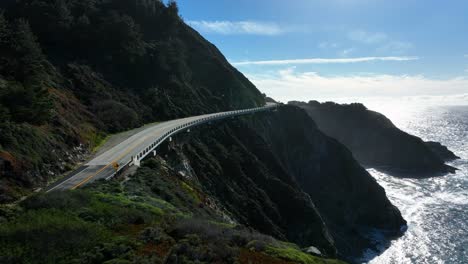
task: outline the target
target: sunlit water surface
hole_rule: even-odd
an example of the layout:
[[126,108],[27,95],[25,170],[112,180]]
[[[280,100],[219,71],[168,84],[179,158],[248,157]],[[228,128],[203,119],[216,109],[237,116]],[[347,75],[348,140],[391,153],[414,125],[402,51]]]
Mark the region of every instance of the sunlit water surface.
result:
[[[468,106],[397,107],[387,107],[381,104],[368,104],[369,108],[383,113],[392,120],[394,124],[403,130],[420,137],[424,140],[439,141],[462,158],[449,164],[459,169],[458,173],[440,177],[425,179],[403,179],[392,177],[381,172],[371,169],[369,171],[385,189],[389,198],[400,210],[403,216],[408,222],[408,229],[404,236],[392,242],[390,247],[379,256],[372,259],[369,263],[375,264],[388,263],[468,263]],[[368,252],[368,256],[372,256],[376,252]]]

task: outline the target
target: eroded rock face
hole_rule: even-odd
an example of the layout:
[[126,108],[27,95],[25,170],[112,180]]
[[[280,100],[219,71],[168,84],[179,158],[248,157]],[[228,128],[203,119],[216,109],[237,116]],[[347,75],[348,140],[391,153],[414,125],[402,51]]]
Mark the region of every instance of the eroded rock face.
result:
[[369,174],[358,163],[347,149],[337,141],[323,134],[303,110],[287,105],[274,113],[266,113],[244,121],[231,121],[228,125],[199,129],[192,132],[190,138],[183,136],[179,138],[178,150],[184,153],[205,191],[215,196],[234,217],[239,222],[265,233],[293,241],[305,247],[314,246],[327,255],[332,255],[336,247],[339,255],[349,260],[357,259],[366,248],[373,247],[373,242],[366,236],[369,229],[386,230],[388,237],[400,234],[400,229],[406,223],[397,208],[393,206],[387,198],[385,192]]
[[341,105],[334,103],[320,103],[312,100],[308,103],[296,102],[289,103],[304,108],[324,133],[336,139],[350,149],[357,160],[363,165],[387,171],[396,176],[407,177],[426,177],[454,172],[455,168],[444,164],[444,155],[450,154],[442,150],[440,146],[436,146],[432,143],[427,144],[419,138],[400,130],[387,118],[382,114],[369,110],[362,104]]
[[438,142],[429,141],[424,143],[441,159],[445,161],[451,161],[456,159],[460,159],[461,158],[456,155],[445,146]]
[[[336,251],[332,239],[321,217],[309,195],[303,192],[294,179],[275,159],[274,155],[265,143],[252,131],[242,131],[241,126],[247,129],[244,124],[235,122],[230,126],[209,130],[205,128],[195,133],[201,133],[194,139],[187,139],[190,144],[182,144],[177,151],[177,156],[180,163],[184,161],[179,157],[186,156],[197,178],[205,192],[214,196],[232,216],[237,222],[278,238],[293,241],[304,246],[314,245],[328,256],[336,256]],[[253,132],[256,143],[249,145],[242,139],[249,136],[242,134]]]

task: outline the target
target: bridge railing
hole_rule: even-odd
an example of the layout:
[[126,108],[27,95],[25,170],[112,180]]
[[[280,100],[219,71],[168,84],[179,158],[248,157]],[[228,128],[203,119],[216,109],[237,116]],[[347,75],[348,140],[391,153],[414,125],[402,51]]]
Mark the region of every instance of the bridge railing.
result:
[[156,150],[157,147],[165,141],[181,131],[185,131],[190,128],[214,121],[246,114],[275,109],[280,105],[268,105],[268,106],[253,108],[252,109],[236,110],[228,112],[221,113],[207,117],[205,117],[179,125],[171,129],[159,137],[155,139],[155,141],[147,146],[142,150],[140,151],[128,161],[118,167],[115,173],[105,179],[110,179],[123,169],[134,164],[135,162],[139,162],[138,163],[151,153]]

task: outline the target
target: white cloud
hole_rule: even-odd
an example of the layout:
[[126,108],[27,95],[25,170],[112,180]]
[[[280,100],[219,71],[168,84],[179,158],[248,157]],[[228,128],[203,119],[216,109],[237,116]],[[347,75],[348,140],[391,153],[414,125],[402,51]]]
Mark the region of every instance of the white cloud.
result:
[[200,31],[204,33],[211,33],[227,35],[237,35],[241,34],[260,35],[265,35],[270,36],[279,35],[284,33],[288,31],[288,30],[274,23],[265,22],[247,21],[188,21],[187,23],[191,26]]
[[303,101],[316,100],[335,100],[338,98],[395,97],[422,96],[437,97],[451,96],[463,94],[465,99],[468,94],[468,78],[460,77],[449,79],[430,79],[421,75],[389,75],[385,74],[340,76],[326,76],[313,72],[296,73],[293,67],[276,72],[267,74],[247,74],[247,76],[261,91],[278,100],[285,102],[292,100],[299,100]]
[[361,30],[356,30],[348,33],[348,38],[351,40],[368,45],[372,45],[377,46],[376,50],[377,52],[386,53],[400,54],[404,53],[410,49],[413,48],[413,44],[409,42],[394,40],[390,38],[387,34],[379,32],[375,33],[365,31]]
[[388,36],[386,34],[382,33],[372,33],[361,30],[356,30],[348,33],[348,36],[351,40],[367,44],[372,44],[381,43],[387,40],[388,40]]
[[395,57],[396,56],[390,57],[367,57],[345,58],[318,58],[302,59],[280,60],[251,61],[233,62],[231,63],[235,66],[256,65],[279,65],[302,64],[335,64],[358,63],[376,61],[407,61],[418,60],[418,57],[409,57],[411,56]]

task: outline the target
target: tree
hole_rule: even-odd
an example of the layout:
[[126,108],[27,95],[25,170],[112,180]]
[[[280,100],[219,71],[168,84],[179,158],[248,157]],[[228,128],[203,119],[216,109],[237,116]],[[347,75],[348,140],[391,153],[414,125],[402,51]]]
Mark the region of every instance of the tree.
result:
[[52,103],[47,90],[37,85],[25,86],[19,83],[13,82],[8,82],[7,86],[5,87],[0,95],[0,106],[4,107],[3,114],[6,115],[11,116],[11,120],[17,123],[28,122],[28,123],[40,125],[49,120],[51,113]]
[[48,78],[45,68],[46,60],[43,54],[40,46],[27,21],[23,19],[19,19],[12,25],[5,21],[4,17],[0,15],[0,41],[0,60],[1,64],[0,72],[8,81],[2,80],[0,84],[0,117],[8,118],[15,122],[28,122],[34,124],[41,124],[49,120],[52,106],[53,106],[47,90],[44,84],[47,82]]
[[176,1],[174,0],[169,0],[168,3],[168,8],[171,14],[178,15],[179,11],[178,5]]
[[3,12],[4,11],[0,11],[0,45],[4,44],[8,42],[9,31],[9,27],[8,22],[5,18]]
[[4,74],[4,71],[8,69],[9,67],[9,62],[8,57],[11,56],[11,50],[9,49],[10,45],[10,30],[8,21],[4,18],[3,12],[0,11],[0,74]]
[[73,20],[70,10],[65,0],[37,0],[33,1],[20,1],[22,17],[26,17],[33,26],[35,31],[43,43],[51,44],[55,46],[59,43],[63,43],[66,39],[65,35]]
[[16,79],[20,81],[38,81],[37,78],[43,77],[45,71],[43,66],[45,59],[40,46],[27,21],[23,19],[19,19],[16,23],[14,33],[11,42],[12,42],[11,46],[14,51],[19,64],[19,70],[16,75]]
[[121,131],[127,129],[132,128],[140,124],[140,121],[138,115],[134,110],[123,104],[119,102],[112,100],[105,100],[107,101],[100,102],[93,107],[94,111],[101,121],[105,124],[108,131],[113,133]]

